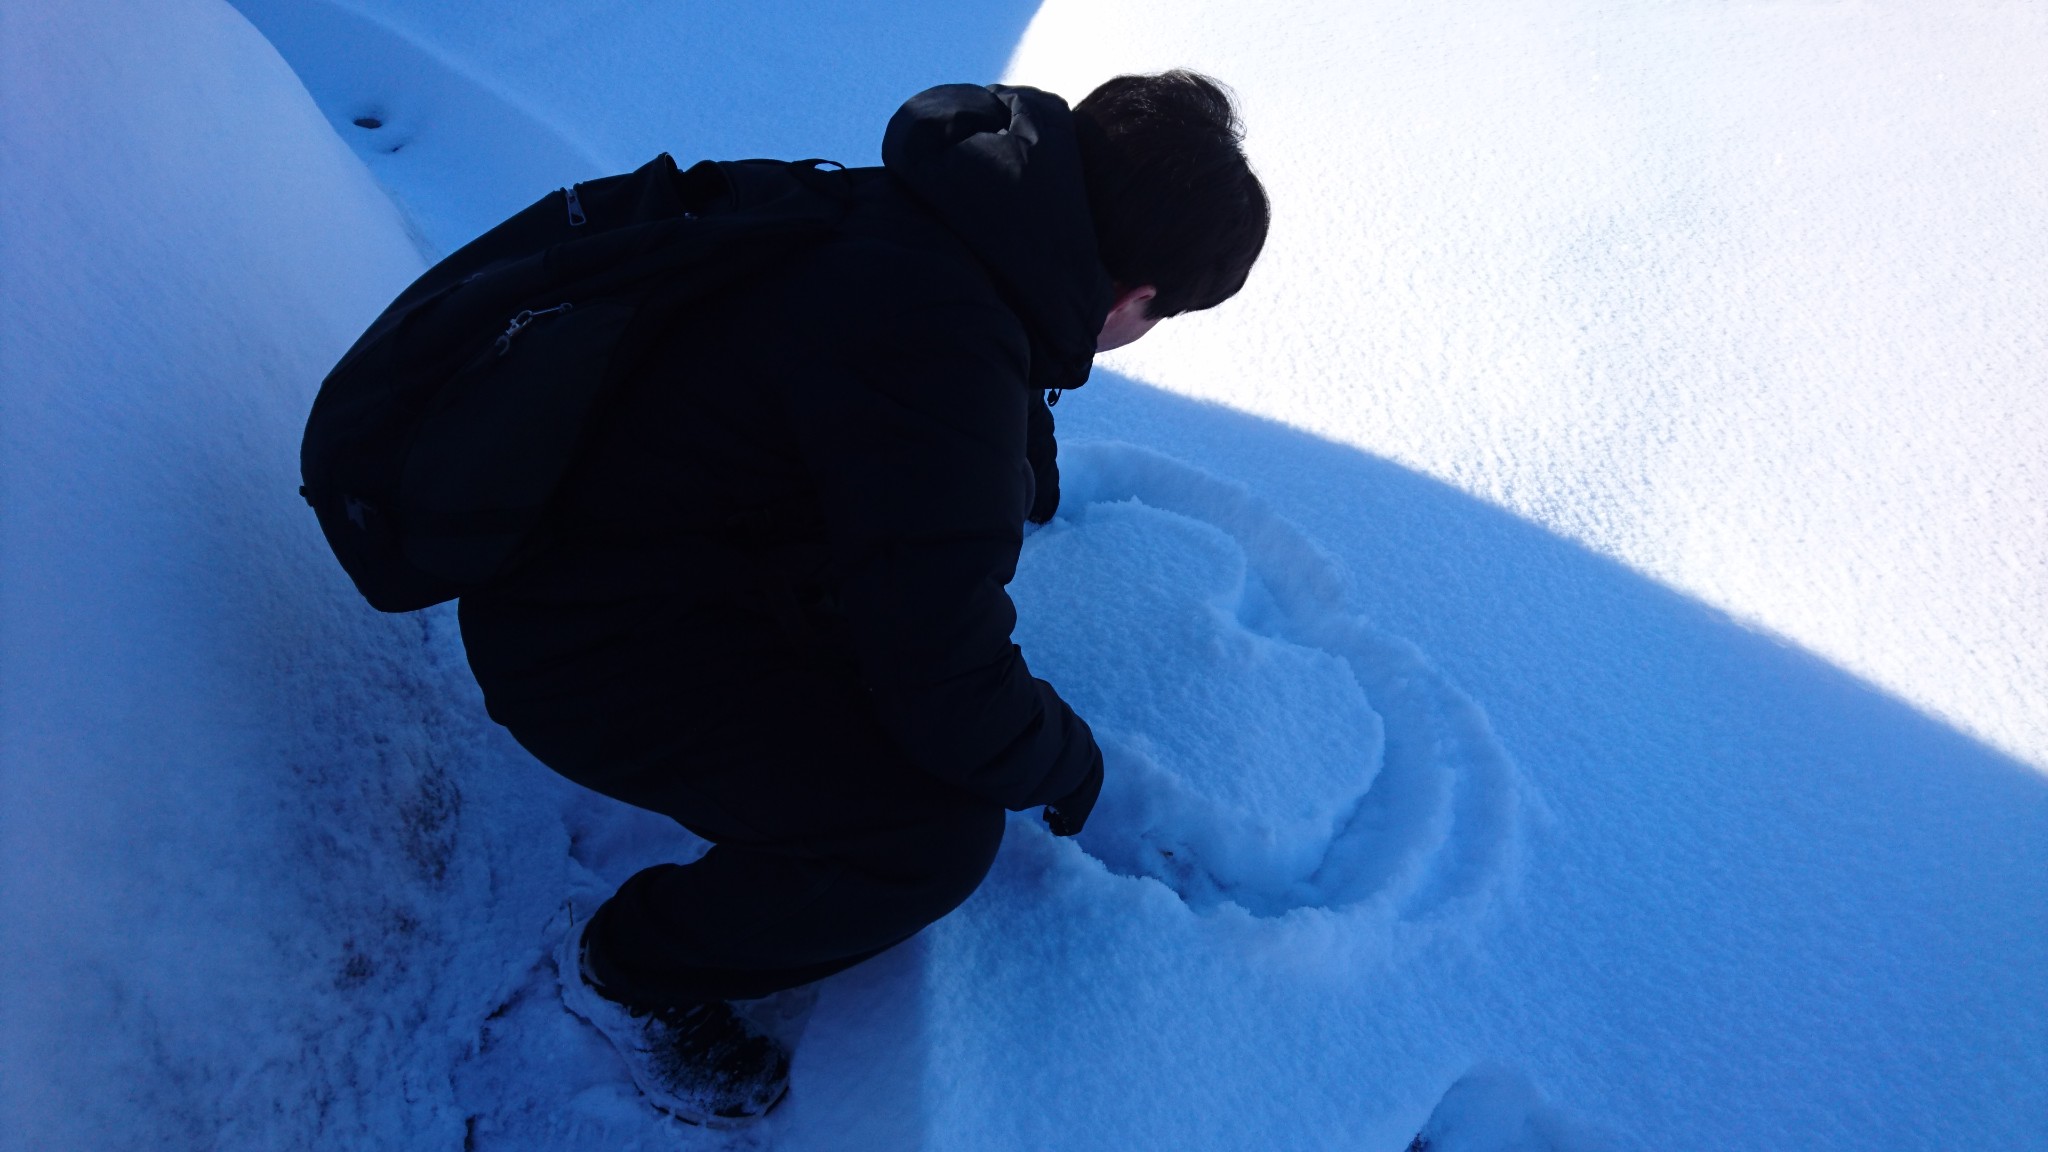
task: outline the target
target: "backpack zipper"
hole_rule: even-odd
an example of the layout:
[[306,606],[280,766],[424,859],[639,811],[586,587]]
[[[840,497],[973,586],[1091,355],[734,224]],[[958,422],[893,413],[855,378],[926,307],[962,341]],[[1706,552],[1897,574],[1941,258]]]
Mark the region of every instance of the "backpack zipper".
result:
[[580,199],[575,184],[565,188],[569,226],[582,226],[587,222],[587,218],[580,203]]
[[506,330],[496,338],[495,345],[498,356],[502,357],[508,353],[513,339],[536,319],[544,316],[572,311],[572,303],[564,302],[554,307],[538,310],[523,310],[511,319]]

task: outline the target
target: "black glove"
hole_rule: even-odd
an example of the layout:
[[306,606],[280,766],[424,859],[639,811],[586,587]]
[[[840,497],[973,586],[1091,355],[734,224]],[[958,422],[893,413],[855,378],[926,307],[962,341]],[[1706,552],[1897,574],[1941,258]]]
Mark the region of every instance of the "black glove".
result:
[[1065,797],[1047,804],[1043,811],[1043,818],[1055,836],[1070,837],[1080,832],[1098,799],[1104,782],[1104,766],[1101,752],[1097,748],[1090,768],[1080,785]]

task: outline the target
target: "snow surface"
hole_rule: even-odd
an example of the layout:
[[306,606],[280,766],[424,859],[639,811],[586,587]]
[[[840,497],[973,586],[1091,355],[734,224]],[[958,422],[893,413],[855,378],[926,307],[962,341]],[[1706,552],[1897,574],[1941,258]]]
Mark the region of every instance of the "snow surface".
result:
[[1140,380],[1284,421],[1441,479],[1797,643],[2048,772],[2048,225],[2048,5],[1871,0],[1603,5],[1586,0],[1380,0],[1374,3],[1045,0],[1008,71],[1056,91],[1082,91],[1115,72],[1190,65],[1226,78],[1242,93],[1252,158],[1283,198],[1271,245],[1242,299],[1106,360]]
[[13,1149],[460,1146],[465,1118],[450,1102],[449,1071],[542,939],[533,910],[559,901],[567,836],[537,772],[482,720],[450,617],[381,618],[357,605],[296,496],[298,430],[323,371],[420,265],[395,210],[260,35],[223,4],[110,2],[7,5],[0,33],[0,382],[0,910],[5,952],[0,991],[0,1145]]
[[[2048,810],[2041,491],[2043,14],[2038,5],[1760,4],[1150,5],[659,6],[244,0],[244,19],[215,0],[0,3],[0,684],[0,1146],[28,1148],[1426,1148],[1434,1152],[1745,1146],[2048,1148]],[[324,368],[428,256],[557,185],[653,155],[821,154],[871,162],[887,112],[928,82],[996,75],[1077,94],[1110,72],[1189,62],[1237,85],[1277,207],[1275,246],[1242,301],[1166,325],[1061,405],[1067,500],[1019,565],[1020,643],[1104,733],[1111,773],[1100,813],[1075,843],[1020,815],[984,889],[919,939],[823,985],[803,1029],[789,1104],[752,1131],[721,1137],[662,1121],[552,991],[551,939],[639,866],[703,848],[674,825],[573,789],[527,758],[483,718],[448,612],[382,618],[356,601],[293,492],[299,423]]]

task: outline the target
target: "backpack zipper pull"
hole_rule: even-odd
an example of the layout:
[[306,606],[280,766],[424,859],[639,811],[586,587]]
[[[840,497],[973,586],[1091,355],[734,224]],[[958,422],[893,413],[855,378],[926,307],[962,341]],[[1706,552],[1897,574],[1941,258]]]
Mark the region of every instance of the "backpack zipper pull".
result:
[[538,318],[554,314],[565,313],[572,310],[572,303],[564,302],[554,307],[540,310],[523,310],[511,319],[505,332],[498,336],[495,343],[498,356],[502,357],[508,353],[513,339],[525,328]]
[[568,220],[570,226],[581,226],[587,222],[587,218],[582,208],[576,186],[572,184],[565,189]]

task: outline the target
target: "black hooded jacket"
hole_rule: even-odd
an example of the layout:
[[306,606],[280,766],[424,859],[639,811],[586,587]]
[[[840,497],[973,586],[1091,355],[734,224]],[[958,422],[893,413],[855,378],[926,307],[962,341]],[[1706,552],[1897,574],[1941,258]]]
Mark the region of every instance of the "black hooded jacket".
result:
[[1005,587],[1015,570],[1025,517],[1049,518],[1058,492],[1047,390],[1082,384],[1114,292],[1098,256],[1069,109],[1058,97],[1028,88],[951,85],[920,93],[890,121],[880,168],[853,171],[854,202],[841,229],[827,242],[679,319],[673,338],[626,386],[569,484],[549,550],[494,586],[463,597],[460,614],[470,659],[493,715],[559,769],[590,771],[606,756],[607,731],[649,723],[690,724],[691,685],[753,676],[790,660],[825,661],[865,686],[883,729],[922,770],[1012,809],[1058,800],[1079,785],[1097,755],[1091,732],[1046,682],[1033,677],[1010,636],[1016,617]]

